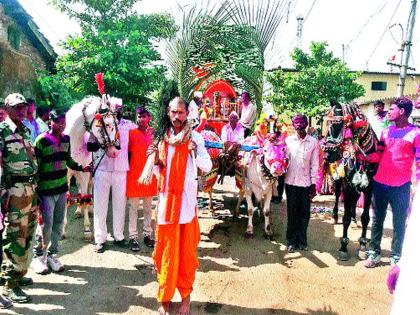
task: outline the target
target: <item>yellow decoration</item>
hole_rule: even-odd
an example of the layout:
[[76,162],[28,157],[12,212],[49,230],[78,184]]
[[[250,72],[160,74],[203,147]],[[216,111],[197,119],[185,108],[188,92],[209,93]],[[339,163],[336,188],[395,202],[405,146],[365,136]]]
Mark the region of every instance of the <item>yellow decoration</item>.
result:
[[345,176],[345,169],[343,164],[340,164],[337,169],[337,172],[340,178],[344,178]]

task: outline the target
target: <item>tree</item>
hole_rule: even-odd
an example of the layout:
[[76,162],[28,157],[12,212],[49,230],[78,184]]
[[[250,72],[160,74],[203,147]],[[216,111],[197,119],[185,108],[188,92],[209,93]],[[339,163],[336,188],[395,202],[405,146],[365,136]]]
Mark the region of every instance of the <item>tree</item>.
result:
[[38,80],[37,78],[39,89],[40,99],[37,103],[48,107],[57,109],[67,108],[73,104],[74,104],[83,97],[83,95],[79,95],[75,92],[67,88],[63,83],[63,81],[59,74],[51,75],[45,72],[41,72],[43,73],[38,73]]
[[365,92],[363,87],[354,81],[360,76],[360,73],[350,72],[344,63],[339,59],[334,57],[332,53],[327,51],[327,43],[323,42],[311,42],[309,54],[296,47],[291,56],[295,64],[296,71],[288,72],[280,70],[272,72],[267,75],[268,82],[272,85],[272,91],[266,100],[273,104],[277,112],[292,116],[295,112],[300,112],[312,117],[318,118],[320,121],[330,106],[330,100],[333,99],[345,102],[349,102],[358,97],[362,96]]
[[94,78],[95,73],[104,72],[104,79],[106,87],[106,93],[120,97],[127,103],[132,105],[137,104],[143,100],[145,96],[160,87],[161,80],[166,70],[164,66],[159,63],[161,56],[155,48],[156,41],[172,36],[175,31],[174,21],[168,14],[162,14],[140,15],[134,12],[133,6],[139,0],[53,0],[53,4],[79,21],[81,28],[81,35],[69,36],[63,44],[66,53],[58,58],[56,65],[58,74],[63,83],[71,90],[81,95],[97,94]]
[[[245,89],[253,95],[259,112],[261,108],[264,74],[265,51],[283,17],[287,3],[282,1],[268,0],[224,0],[220,6],[210,6],[210,1],[207,1],[207,5],[200,9],[195,5],[186,9],[180,8],[181,18],[176,36],[167,41],[167,57],[172,77],[176,80],[180,94],[189,99],[197,85],[210,82],[215,79],[223,78],[231,83],[238,89]],[[202,75],[198,79],[194,70],[199,70]]]

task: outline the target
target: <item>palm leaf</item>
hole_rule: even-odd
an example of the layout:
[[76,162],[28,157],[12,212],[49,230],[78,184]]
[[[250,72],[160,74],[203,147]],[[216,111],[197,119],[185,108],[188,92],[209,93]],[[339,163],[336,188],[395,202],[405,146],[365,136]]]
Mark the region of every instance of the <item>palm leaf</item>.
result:
[[178,88],[180,95],[188,99],[191,95],[198,81],[192,68],[196,66],[189,57],[189,52],[193,47],[197,48],[201,51],[205,51],[210,48],[210,44],[206,39],[201,36],[204,26],[212,26],[211,30],[216,33],[217,27],[221,27],[226,22],[227,18],[226,12],[222,8],[222,6],[216,6],[210,7],[209,2],[206,7],[200,8],[196,5],[191,6],[188,11],[180,6],[178,8],[180,18],[179,23],[179,30],[174,38],[170,39],[165,42],[166,50],[166,58],[169,65],[172,77],[178,82]]
[[263,74],[265,62],[265,52],[267,47],[273,38],[275,33],[279,26],[287,9],[287,1],[271,0],[231,0],[225,7],[226,13],[234,24],[246,26],[245,30],[258,48],[262,61],[259,71],[253,67],[249,67],[242,65],[235,70],[245,81],[247,86],[253,89],[257,107],[260,111],[263,91],[263,83],[264,79]]

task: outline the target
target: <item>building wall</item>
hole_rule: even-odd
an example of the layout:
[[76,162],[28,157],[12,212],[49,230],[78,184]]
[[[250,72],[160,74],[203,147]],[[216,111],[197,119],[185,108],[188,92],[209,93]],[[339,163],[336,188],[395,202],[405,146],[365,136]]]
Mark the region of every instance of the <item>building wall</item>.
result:
[[[18,92],[27,97],[35,98],[37,89],[36,76],[36,71],[46,69],[46,65],[43,59],[35,47],[31,43],[18,24],[14,22],[12,18],[4,14],[3,6],[0,3],[0,98],[4,99],[9,93]],[[11,44],[8,38],[8,28],[12,28],[17,32],[20,39],[19,49],[15,49]]]
[[[387,74],[379,73],[363,73],[360,78],[357,79],[357,83],[361,84],[365,89],[365,95],[356,101],[363,103],[378,99],[391,98],[397,95],[397,85],[399,81],[399,73],[385,73]],[[411,94],[416,94],[418,84],[419,84],[420,77],[409,75],[411,76],[407,76],[405,83],[404,94],[410,95]],[[372,90],[372,82],[376,82],[386,82],[387,86],[386,90],[382,91],[378,91]]]
[[[387,110],[392,100],[397,94],[397,90],[399,79],[399,73],[364,73],[358,78],[357,82],[365,87],[365,95],[355,101],[359,103],[362,110],[368,117],[373,114],[373,103],[377,100],[382,100],[385,104],[385,110]],[[404,95],[409,98],[415,101],[417,97],[417,88],[420,83],[420,75],[415,74],[413,75],[408,75],[405,82]],[[387,82],[387,89],[383,91],[378,91],[372,90],[372,81],[381,82]],[[414,123],[419,124],[420,120],[420,110],[413,109],[410,120]]]

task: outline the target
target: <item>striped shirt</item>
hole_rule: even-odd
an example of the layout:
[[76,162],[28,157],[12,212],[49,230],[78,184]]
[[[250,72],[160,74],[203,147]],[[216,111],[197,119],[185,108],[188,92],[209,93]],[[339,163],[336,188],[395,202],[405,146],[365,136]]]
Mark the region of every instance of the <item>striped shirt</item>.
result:
[[48,132],[42,134],[36,138],[34,145],[35,145],[35,153],[38,161],[39,169],[39,173],[38,191],[40,195],[52,195],[64,193],[68,191],[67,171],[67,167],[78,171],[82,171],[83,167],[78,164],[71,158],[70,152],[70,136],[62,134],[59,141]]

